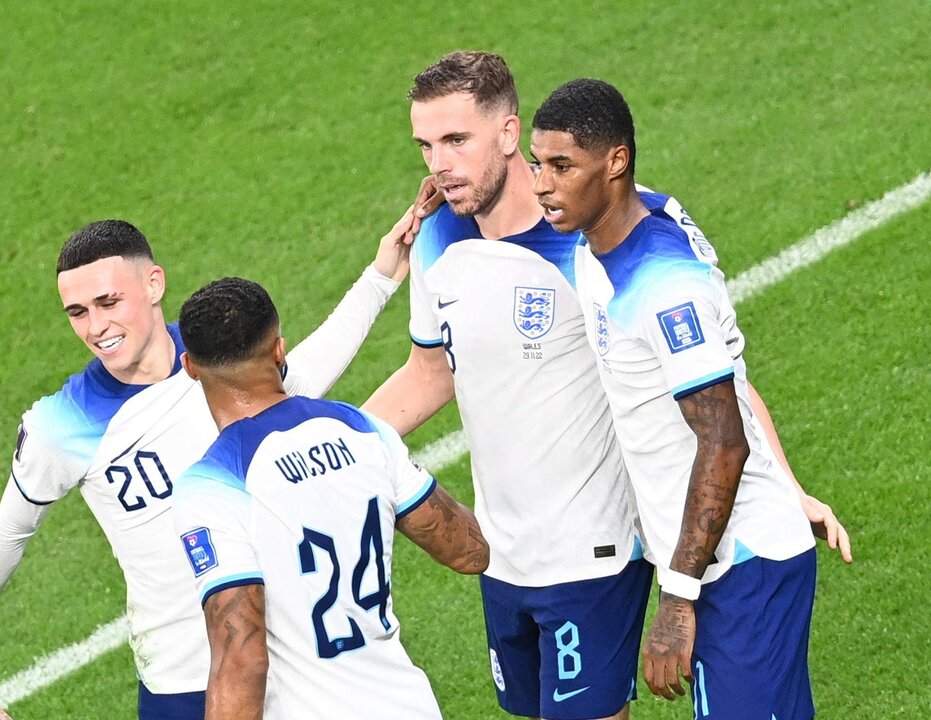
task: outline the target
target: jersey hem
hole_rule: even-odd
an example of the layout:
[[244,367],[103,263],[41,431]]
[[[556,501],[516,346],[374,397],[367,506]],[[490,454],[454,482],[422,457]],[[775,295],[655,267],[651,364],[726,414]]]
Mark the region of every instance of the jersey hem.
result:
[[733,368],[724,371],[710,374],[698,379],[695,381],[678,386],[672,390],[672,396],[674,400],[679,400],[687,396],[717,384],[733,379],[735,375]]
[[435,490],[437,486],[436,480],[431,476],[429,480],[422,489],[421,494],[415,498],[399,506],[396,511],[396,519],[402,518],[419,507]]
[[37,500],[29,497],[23,489],[15,475],[15,473],[11,472],[11,476],[17,488],[25,500],[34,505],[41,506],[47,506],[52,504],[55,500],[45,501]]
[[210,597],[218,592],[235,587],[250,585],[264,585],[264,579],[260,576],[250,575],[250,576],[234,578],[227,581],[222,581],[215,585],[206,589],[202,594],[201,605],[203,606]]
[[419,347],[429,349],[442,346],[443,344],[442,339],[438,340],[426,340],[415,338],[414,336],[410,336],[413,344]]

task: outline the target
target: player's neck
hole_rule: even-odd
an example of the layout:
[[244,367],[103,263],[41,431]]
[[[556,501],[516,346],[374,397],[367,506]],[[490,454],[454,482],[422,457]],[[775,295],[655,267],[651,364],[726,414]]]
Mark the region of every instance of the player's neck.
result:
[[640,198],[632,181],[628,186],[614,198],[596,222],[591,227],[584,230],[584,234],[594,254],[601,255],[611,251],[627,239],[638,223],[650,214]]
[[533,192],[534,175],[530,166],[518,152],[508,160],[508,176],[499,195],[487,211],[474,216],[484,238],[497,239],[522,233],[534,227],[543,218],[543,211]]
[[168,331],[163,318],[159,315],[156,321],[154,329],[142,356],[136,363],[124,369],[106,369],[119,382],[129,385],[151,385],[166,379],[170,376],[174,368],[177,354],[173,338]]
[[272,365],[258,370],[237,366],[236,371],[227,375],[201,375],[201,380],[211,413],[220,431],[233,423],[243,419],[253,417],[288,398],[283,387],[279,370]]

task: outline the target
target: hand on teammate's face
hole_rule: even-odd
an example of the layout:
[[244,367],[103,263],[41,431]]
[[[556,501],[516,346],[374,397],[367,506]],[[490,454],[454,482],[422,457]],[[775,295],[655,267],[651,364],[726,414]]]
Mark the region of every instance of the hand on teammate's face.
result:
[[428,175],[422,180],[421,185],[414,203],[414,207],[416,208],[413,232],[414,235],[419,229],[421,219],[428,216],[437,210],[445,201],[443,194],[439,192],[433,175]]
[[691,602],[675,596],[661,593],[660,603],[652,624],[647,635],[643,652],[644,668],[644,677],[652,693],[673,701],[677,695],[683,695],[687,692],[680,681],[680,676],[690,683],[692,682],[691,661],[695,635],[695,619],[693,606]]

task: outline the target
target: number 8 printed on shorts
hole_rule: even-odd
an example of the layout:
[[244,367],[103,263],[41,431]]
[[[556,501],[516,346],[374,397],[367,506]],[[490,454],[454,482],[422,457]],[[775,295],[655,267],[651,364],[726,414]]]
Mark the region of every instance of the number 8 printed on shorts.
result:
[[557,659],[559,680],[570,680],[576,678],[581,671],[582,666],[580,653],[576,650],[580,643],[578,629],[574,623],[568,621],[555,633],[556,645],[558,650]]

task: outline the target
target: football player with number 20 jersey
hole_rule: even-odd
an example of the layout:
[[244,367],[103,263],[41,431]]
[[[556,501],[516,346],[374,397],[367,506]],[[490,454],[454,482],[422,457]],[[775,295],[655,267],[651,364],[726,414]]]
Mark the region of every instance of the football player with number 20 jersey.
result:
[[[202,718],[209,657],[204,625],[187,562],[178,544],[171,517],[173,486],[180,473],[201,457],[216,435],[200,386],[180,370],[183,345],[176,325],[165,325],[160,303],[164,288],[164,271],[154,263],[147,239],[131,224],[120,221],[101,221],[79,230],[62,248],[58,269],[59,290],[74,330],[96,356],[81,373],[72,376],[58,393],[41,399],[23,416],[11,476],[0,504],[0,588],[20,562],[26,542],[36,530],[49,505],[77,486],[108,539],[126,580],[130,640],[140,681],[139,717]],[[291,352],[285,382],[289,393],[317,397],[327,390],[344,370],[398,282],[370,266],[324,324]],[[383,240],[377,262],[388,275],[407,270],[398,261],[393,244],[411,223],[407,214]]]

